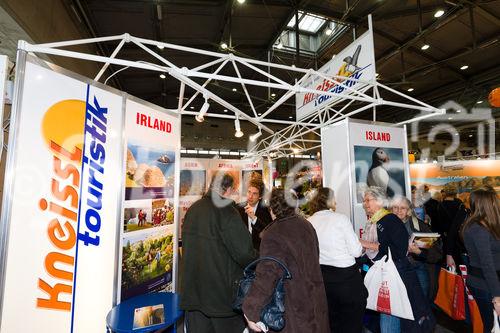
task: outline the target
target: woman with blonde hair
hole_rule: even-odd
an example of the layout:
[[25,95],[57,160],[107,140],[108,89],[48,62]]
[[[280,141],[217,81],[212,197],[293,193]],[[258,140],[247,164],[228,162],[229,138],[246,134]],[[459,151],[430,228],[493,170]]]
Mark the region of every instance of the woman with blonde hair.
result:
[[489,332],[493,326],[494,321],[493,310],[500,316],[500,201],[495,191],[483,188],[473,191],[470,198],[471,215],[466,221],[462,230],[465,246],[469,255],[470,261],[470,265],[468,271],[469,276],[467,280],[467,284],[477,303],[483,320],[484,332]]

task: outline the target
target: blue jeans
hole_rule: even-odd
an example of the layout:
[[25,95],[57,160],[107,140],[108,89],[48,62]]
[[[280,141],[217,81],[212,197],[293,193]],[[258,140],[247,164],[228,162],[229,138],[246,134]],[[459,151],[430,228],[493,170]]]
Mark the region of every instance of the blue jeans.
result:
[[381,313],[380,316],[380,327],[381,333],[400,333],[401,331],[400,323],[400,319],[397,317]]
[[429,296],[429,274],[425,262],[416,261],[412,264],[415,269],[416,274],[421,287],[425,297],[428,298]]

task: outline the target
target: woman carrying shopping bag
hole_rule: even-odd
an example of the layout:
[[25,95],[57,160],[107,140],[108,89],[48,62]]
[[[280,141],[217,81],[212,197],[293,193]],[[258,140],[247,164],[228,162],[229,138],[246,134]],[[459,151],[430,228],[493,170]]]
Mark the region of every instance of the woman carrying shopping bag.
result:
[[[402,319],[383,312],[388,312],[383,310],[381,314],[380,324],[382,333],[397,333],[401,332],[408,333],[425,333],[432,332],[435,324],[435,320],[428,302],[423,293],[414,269],[409,262],[407,258],[408,248],[408,239],[409,235],[400,219],[395,215],[385,209],[387,199],[383,190],[377,187],[370,187],[364,194],[363,206],[371,224],[377,226],[369,230],[377,230],[369,236],[372,241],[361,240],[363,247],[371,251],[371,254],[376,253],[372,260],[377,261],[388,255],[390,248],[391,255],[398,273],[406,288],[407,294],[412,308],[414,320]],[[391,292],[397,293],[397,290],[388,290],[389,296]]]
[[478,305],[483,323],[484,331],[489,333],[494,325],[493,310],[500,315],[500,201],[495,191],[491,189],[484,188],[473,191],[470,197],[471,215],[466,221],[462,230],[462,234],[464,241],[470,260],[470,265],[468,271],[467,285]]

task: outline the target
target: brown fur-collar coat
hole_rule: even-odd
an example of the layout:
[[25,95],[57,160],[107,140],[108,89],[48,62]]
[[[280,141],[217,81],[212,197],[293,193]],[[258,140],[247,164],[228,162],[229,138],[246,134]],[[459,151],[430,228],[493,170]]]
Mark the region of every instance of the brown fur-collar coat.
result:
[[[260,256],[272,256],[283,262],[291,272],[293,278],[285,282],[285,313],[286,327],[280,332],[287,333],[302,332],[315,333],[330,333],[329,326],[327,301],[319,261],[319,253],[318,242],[315,230],[308,221],[298,216],[292,216],[287,218],[277,220],[263,231],[260,249]],[[263,261],[258,264],[256,271],[256,278],[243,304],[244,313],[249,319],[255,322],[260,321],[260,313],[263,307],[269,300],[277,280],[283,275],[283,271],[278,264],[270,261]]]

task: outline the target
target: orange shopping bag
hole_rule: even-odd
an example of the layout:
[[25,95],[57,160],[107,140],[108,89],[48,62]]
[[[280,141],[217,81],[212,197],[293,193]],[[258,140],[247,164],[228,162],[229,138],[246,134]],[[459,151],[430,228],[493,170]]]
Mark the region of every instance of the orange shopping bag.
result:
[[464,281],[465,289],[466,290],[469,309],[473,331],[473,333],[483,333],[483,324],[478,305],[467,287],[466,283],[467,275],[467,269],[465,265],[459,265],[460,270]]
[[438,281],[439,285],[438,292],[434,302],[438,306],[453,319],[458,320],[465,320],[465,304],[464,283],[461,277],[453,271],[449,271],[442,268],[440,272]]

